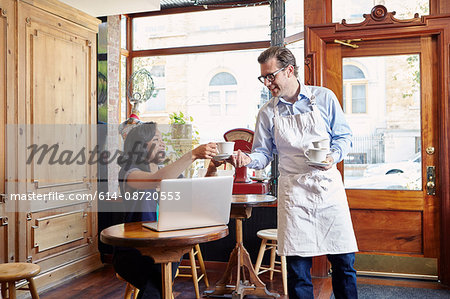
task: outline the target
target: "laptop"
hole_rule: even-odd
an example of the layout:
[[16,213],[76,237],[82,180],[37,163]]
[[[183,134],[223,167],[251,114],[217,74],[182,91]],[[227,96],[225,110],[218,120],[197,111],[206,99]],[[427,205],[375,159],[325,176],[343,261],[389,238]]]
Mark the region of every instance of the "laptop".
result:
[[233,183],[233,176],[217,176],[213,177],[192,178],[170,179],[162,180],[159,192],[159,210],[157,222],[142,223],[144,227],[157,231],[166,231],[193,228],[228,224],[230,215]]

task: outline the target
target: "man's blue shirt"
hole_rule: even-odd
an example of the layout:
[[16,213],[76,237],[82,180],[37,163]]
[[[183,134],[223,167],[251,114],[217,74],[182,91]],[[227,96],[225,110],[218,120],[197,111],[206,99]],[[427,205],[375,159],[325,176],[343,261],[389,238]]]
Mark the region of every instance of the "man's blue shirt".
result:
[[[331,155],[336,163],[340,162],[348,153],[351,147],[352,132],[348,124],[345,119],[341,106],[334,93],[327,88],[315,86],[306,86],[300,82],[300,92],[297,101],[293,104],[280,98],[277,105],[281,116],[293,115],[312,111],[310,100],[311,96],[315,95],[316,104],[325,123],[326,128],[331,140]],[[258,113],[252,150],[251,156],[252,162],[246,167],[257,169],[261,169],[267,166],[273,160],[273,154],[277,154],[277,150],[274,142],[274,106],[277,98],[273,98],[263,106]]]

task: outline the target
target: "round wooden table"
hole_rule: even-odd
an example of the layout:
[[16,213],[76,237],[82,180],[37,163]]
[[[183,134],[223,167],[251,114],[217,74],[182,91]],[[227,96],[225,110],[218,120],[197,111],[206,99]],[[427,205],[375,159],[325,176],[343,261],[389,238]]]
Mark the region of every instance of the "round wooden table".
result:
[[[217,297],[232,294],[232,298],[242,298],[246,295],[252,295],[266,297],[278,298],[279,294],[269,292],[264,284],[257,275],[251,261],[248,251],[244,248],[243,241],[243,237],[242,224],[243,220],[251,217],[251,212],[254,207],[272,206],[276,202],[276,197],[270,195],[249,194],[233,195],[230,217],[235,219],[236,223],[236,245],[232,252],[225,272],[216,285],[214,290],[204,292],[205,296],[212,296]],[[232,277],[234,267],[236,276],[234,283]],[[247,268],[250,277],[246,277],[246,272],[243,268]],[[230,284],[232,281],[234,285]]]
[[172,299],[172,262],[178,262],[184,254],[190,251],[195,244],[203,243],[220,239],[228,235],[228,227],[224,225],[209,227],[169,231],[165,232],[156,232],[142,226],[142,222],[135,222],[116,225],[105,229],[101,232],[100,239],[103,243],[115,246],[132,247],[140,250],[143,255],[150,256],[157,263],[161,263],[162,271],[163,299]]

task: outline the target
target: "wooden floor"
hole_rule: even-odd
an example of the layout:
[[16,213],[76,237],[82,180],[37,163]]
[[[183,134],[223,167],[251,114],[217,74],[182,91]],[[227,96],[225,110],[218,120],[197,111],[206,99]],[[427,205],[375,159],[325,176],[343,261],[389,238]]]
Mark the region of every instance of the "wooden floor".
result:
[[[116,299],[122,299],[125,291],[125,283],[116,279],[114,269],[109,265],[105,265],[104,267],[94,272],[72,280],[48,291],[40,294],[40,299],[69,298],[80,298],[95,299],[99,298]],[[442,288],[441,285],[435,282],[429,282],[405,280],[366,278],[358,278],[358,283],[422,288],[437,289]],[[194,288],[190,278],[184,278],[176,277],[174,287],[174,296],[178,299],[191,299],[195,298]],[[314,297],[317,299],[329,299],[332,293],[331,278],[317,278],[313,279],[314,289]],[[225,269],[225,263],[217,262],[206,262],[208,277],[212,286],[218,281]],[[280,273],[275,273],[273,282],[269,280],[268,273],[263,273],[260,278],[267,284],[268,289],[281,295],[283,291]],[[202,280],[200,283],[200,292],[207,290]],[[280,296],[280,299],[287,299],[289,296]]]

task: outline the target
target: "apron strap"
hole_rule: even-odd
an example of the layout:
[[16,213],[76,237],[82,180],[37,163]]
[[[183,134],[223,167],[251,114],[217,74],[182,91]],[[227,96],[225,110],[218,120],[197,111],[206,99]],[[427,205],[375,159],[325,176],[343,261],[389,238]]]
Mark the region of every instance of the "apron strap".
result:
[[274,107],[274,115],[275,117],[279,117],[279,111],[278,107],[279,99],[278,97],[275,98]]

